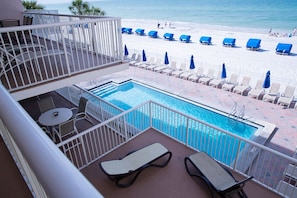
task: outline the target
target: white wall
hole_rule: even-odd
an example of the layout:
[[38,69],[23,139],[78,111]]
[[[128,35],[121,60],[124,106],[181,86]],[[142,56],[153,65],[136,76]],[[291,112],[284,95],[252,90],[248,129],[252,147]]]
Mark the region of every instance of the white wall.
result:
[[22,23],[23,16],[22,13],[24,12],[24,8],[21,0],[1,0],[0,13],[0,20],[5,19],[19,19],[21,22]]

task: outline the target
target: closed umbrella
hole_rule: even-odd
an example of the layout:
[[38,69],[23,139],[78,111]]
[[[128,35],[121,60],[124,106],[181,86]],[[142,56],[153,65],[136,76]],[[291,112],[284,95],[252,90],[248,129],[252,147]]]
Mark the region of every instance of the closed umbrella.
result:
[[165,52],[164,64],[167,65],[169,64],[168,54],[169,53]]
[[190,69],[195,69],[194,58],[192,54],[190,62]]
[[225,69],[225,65],[223,62],[222,69],[221,77],[222,79],[227,78],[226,67]]
[[146,57],[145,50],[143,50],[142,53],[142,60],[143,62],[146,61]]
[[126,44],[124,47],[124,55],[126,56],[130,55],[129,54]]
[[263,88],[269,88],[270,86],[270,71],[267,71],[265,79],[263,84]]

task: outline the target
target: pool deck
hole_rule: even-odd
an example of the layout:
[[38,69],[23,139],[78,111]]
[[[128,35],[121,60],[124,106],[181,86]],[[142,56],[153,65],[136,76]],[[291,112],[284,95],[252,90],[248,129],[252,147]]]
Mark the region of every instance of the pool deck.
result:
[[228,114],[236,101],[238,109],[239,109],[245,106],[245,117],[251,120],[264,123],[267,127],[268,134],[266,134],[266,138],[269,138],[265,145],[290,156],[294,153],[297,145],[297,124],[296,120],[297,114],[297,110],[293,109],[286,109],[282,106],[263,101],[233,93],[220,89],[170,76],[147,70],[135,67],[129,67],[128,70],[123,71],[104,76],[89,82],[84,82],[79,85],[84,86],[91,87],[112,81],[119,83],[128,80],[132,79],[149,85],[171,93],[191,100],[227,113]]

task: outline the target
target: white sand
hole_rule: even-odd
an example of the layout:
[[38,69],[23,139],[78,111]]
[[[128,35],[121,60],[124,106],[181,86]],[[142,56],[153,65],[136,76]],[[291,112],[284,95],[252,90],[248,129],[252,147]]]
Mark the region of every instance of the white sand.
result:
[[[133,28],[133,32],[138,28],[144,28],[146,34],[151,30],[158,31],[159,38],[155,39],[145,36],[139,36],[135,34],[123,34],[123,44],[127,45],[130,56],[133,52],[140,53],[144,49],[148,58],[151,56],[164,59],[164,55],[167,50],[170,60],[178,61],[178,65],[183,62],[190,64],[190,56],[194,54],[196,69],[200,66],[205,67],[205,73],[209,68],[213,68],[220,73],[222,63],[226,63],[227,76],[231,76],[231,73],[236,73],[240,75],[239,82],[244,75],[252,77],[251,85],[253,86],[257,79],[263,79],[267,71],[271,70],[271,82],[277,82],[282,83],[281,92],[287,84],[297,86],[297,36],[289,37],[279,37],[271,36],[267,33],[257,33],[256,31],[244,32],[240,30],[216,30],[205,26],[201,27],[187,23],[173,23],[172,27],[164,27],[164,23],[160,22],[163,29],[157,29],[157,21],[134,20],[122,19],[122,27],[128,27]],[[289,43],[294,45],[289,56],[276,54],[275,50],[277,43]],[[246,49],[246,44],[249,38],[256,38],[261,39],[261,49],[258,51],[251,51]],[[222,42],[225,37],[236,38],[236,47],[232,48],[222,46]],[[202,45],[198,42],[201,36],[212,36],[212,45]],[[191,35],[191,43],[183,43],[178,40],[181,34],[186,34]],[[176,41],[167,41],[163,39],[163,34],[167,32],[173,33]]]

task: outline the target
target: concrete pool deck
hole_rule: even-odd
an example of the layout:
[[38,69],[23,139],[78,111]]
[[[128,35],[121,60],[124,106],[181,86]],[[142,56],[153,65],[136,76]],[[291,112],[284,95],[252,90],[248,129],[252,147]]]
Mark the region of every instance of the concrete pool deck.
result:
[[231,110],[235,102],[237,103],[239,109],[245,105],[245,117],[252,121],[263,124],[268,127],[264,128],[265,133],[260,135],[259,139],[261,139],[266,142],[266,146],[291,156],[295,150],[297,143],[297,111],[294,109],[285,109],[281,106],[252,98],[247,96],[243,96],[220,89],[185,80],[178,78],[135,67],[129,67],[128,70],[123,71],[104,76],[89,82],[84,82],[80,84],[80,86],[91,87],[112,81],[119,83],[131,79],[141,82],[160,89],[202,104],[226,113],[228,114]]

